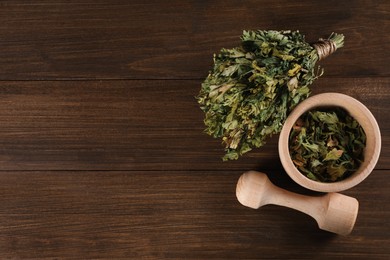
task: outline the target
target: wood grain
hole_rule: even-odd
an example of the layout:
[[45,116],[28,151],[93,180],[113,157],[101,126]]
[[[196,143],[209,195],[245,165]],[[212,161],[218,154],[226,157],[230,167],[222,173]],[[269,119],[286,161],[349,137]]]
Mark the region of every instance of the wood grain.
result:
[[[101,82],[79,81],[0,82],[0,120],[2,124],[0,131],[0,169],[6,170],[159,170],[248,169],[259,167],[267,169],[280,169],[277,148],[277,136],[271,139],[267,145],[250,153],[238,161],[223,163],[221,159],[224,153],[221,141],[204,134],[203,114],[194,98],[200,89],[198,80],[169,80],[154,81],[136,80],[134,81],[105,81]],[[390,123],[387,119],[389,112],[388,102],[390,95],[388,86],[390,82],[389,78],[328,79],[320,78],[312,87],[314,93],[335,91],[351,95],[365,104],[372,112],[376,118],[383,134],[383,152],[390,148],[390,140],[387,134],[390,130]],[[386,169],[390,167],[389,153],[382,153],[377,169]]]
[[[5,0],[0,3],[0,259],[285,259],[390,259],[390,243],[388,175],[390,167],[389,74],[389,21],[390,2],[385,0],[319,1],[250,0],[246,1],[175,1],[124,1],[118,0],[48,1]],[[288,190],[314,196],[320,195],[296,185],[281,168],[277,150],[277,136],[273,137],[264,148],[253,151],[236,161],[223,163],[221,142],[203,133],[203,114],[195,100],[201,84],[212,64],[213,53],[238,45],[243,29],[299,29],[310,43],[333,32],[343,33],[346,37],[345,47],[321,63],[326,73],[312,85],[313,93],[338,92],[357,98],[371,110],[379,123],[383,141],[381,157],[373,173],[362,184],[342,193],[356,198],[361,205],[355,228],[349,237],[341,237],[319,230],[314,220],[306,215],[284,208],[268,206],[256,211],[240,206],[235,197],[235,187],[239,176],[250,169],[265,172],[274,184]]]
[[390,50],[386,40],[390,23],[388,18],[389,2],[385,0],[377,1],[360,0],[354,1],[315,1],[309,0],[292,2],[280,1],[212,1],[146,1],[38,1],[15,1],[2,1],[0,11],[0,68],[0,79],[4,80],[80,79],[192,79],[205,77],[212,63],[212,55],[221,49],[239,45],[239,37],[244,29],[254,29],[299,30],[306,35],[309,42],[313,42],[334,32],[343,33],[346,37],[346,47],[330,58],[322,63],[326,70],[326,75],[347,77],[364,76],[389,76],[387,54]]
[[[67,258],[77,256],[85,258],[111,258],[156,259],[167,258],[182,259],[186,258],[195,259],[233,259],[284,258],[315,258],[318,254],[337,258],[347,254],[352,258],[367,255],[372,259],[384,259],[389,254],[388,237],[390,230],[389,221],[384,221],[390,217],[390,208],[388,203],[382,203],[390,199],[385,183],[388,181],[389,170],[377,170],[363,183],[344,194],[356,197],[360,202],[359,216],[351,235],[346,237],[338,236],[319,230],[314,220],[310,217],[290,209],[270,205],[257,210],[250,209],[242,206],[235,200],[235,188],[236,182],[241,173],[236,171],[221,172],[217,171],[193,172],[184,171],[112,172],[2,172],[0,186],[0,211],[1,233],[0,246],[3,258]],[[277,176],[269,177],[281,179],[284,185],[291,186],[288,178]],[[275,252],[275,245],[282,250]]]

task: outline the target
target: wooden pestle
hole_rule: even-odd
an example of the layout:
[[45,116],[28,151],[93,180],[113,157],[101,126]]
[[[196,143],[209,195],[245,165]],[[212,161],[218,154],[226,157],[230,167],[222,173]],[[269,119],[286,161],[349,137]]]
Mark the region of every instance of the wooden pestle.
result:
[[317,221],[319,228],[331,232],[342,235],[348,235],[353,229],[357,216],[359,206],[358,201],[354,198],[337,193],[329,193],[323,196],[314,197],[293,193],[275,186],[271,182],[264,173],[250,171],[245,173],[239,178],[236,189],[236,195],[239,202],[245,206],[256,209],[267,204],[271,204],[283,206],[295,209],[311,216]]

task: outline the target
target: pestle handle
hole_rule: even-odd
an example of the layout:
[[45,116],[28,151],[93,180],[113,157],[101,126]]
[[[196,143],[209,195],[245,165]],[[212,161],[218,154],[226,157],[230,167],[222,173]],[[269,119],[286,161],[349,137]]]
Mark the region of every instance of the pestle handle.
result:
[[317,222],[319,227],[324,230],[343,235],[347,235],[352,231],[358,212],[358,201],[354,198],[336,193],[330,193],[323,196],[314,197],[293,193],[275,186],[271,182],[265,174],[253,171],[249,171],[241,176],[237,184],[236,192],[237,198],[241,204],[255,209],[268,204],[278,205],[288,207],[300,211],[313,217]]

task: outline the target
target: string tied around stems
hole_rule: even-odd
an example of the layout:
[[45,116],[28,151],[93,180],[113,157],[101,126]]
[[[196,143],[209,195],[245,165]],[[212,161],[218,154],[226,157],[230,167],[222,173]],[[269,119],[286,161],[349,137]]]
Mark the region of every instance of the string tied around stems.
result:
[[324,39],[320,38],[317,43],[313,44],[313,46],[316,50],[318,54],[319,60],[321,60],[327,57],[337,50],[337,46],[335,42],[333,40],[329,39]]

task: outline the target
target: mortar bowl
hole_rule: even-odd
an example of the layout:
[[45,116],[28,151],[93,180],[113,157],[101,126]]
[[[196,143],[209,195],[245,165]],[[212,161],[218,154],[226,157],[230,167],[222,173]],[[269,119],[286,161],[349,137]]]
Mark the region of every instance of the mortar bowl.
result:
[[[379,158],[381,147],[381,136],[379,127],[374,117],[368,108],[359,101],[347,95],[339,93],[323,93],[308,98],[299,104],[289,115],[280,133],[278,147],[280,159],[283,166],[288,175],[298,184],[308,189],[320,192],[338,192],[352,188],[366,179],[373,170]],[[334,182],[321,182],[310,179],[300,172],[295,166],[290,156],[289,149],[289,140],[290,132],[295,123],[300,116],[309,111],[321,107],[339,107],[347,111],[362,127],[366,135],[366,143],[364,151],[364,160],[356,171],[345,179]]]

